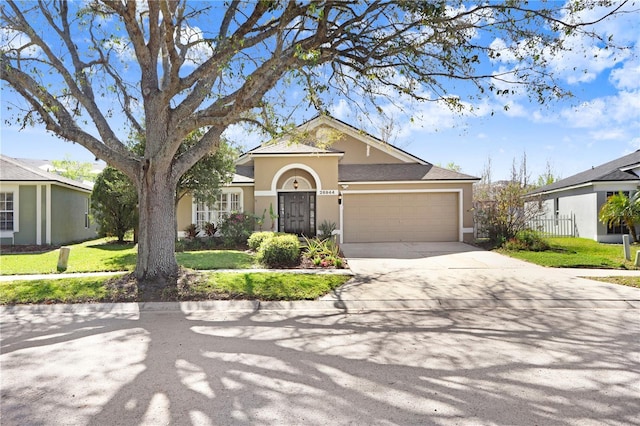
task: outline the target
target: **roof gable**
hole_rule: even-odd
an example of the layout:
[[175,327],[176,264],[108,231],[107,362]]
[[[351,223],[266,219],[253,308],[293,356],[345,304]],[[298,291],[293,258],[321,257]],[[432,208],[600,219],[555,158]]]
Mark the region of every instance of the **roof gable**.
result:
[[[335,118],[324,115],[321,115],[297,127],[296,132],[302,135],[301,139],[307,143],[291,141],[298,136],[289,137],[285,136],[281,139],[274,142],[265,143],[242,154],[236,162],[241,165],[248,164],[254,156],[277,155],[337,155],[341,154],[350,155],[346,151],[355,144],[359,143],[364,145],[363,152],[369,153],[375,151],[382,154],[372,158],[370,162],[383,163],[414,163],[426,165],[430,163],[415,156]],[[323,129],[332,129],[341,135],[346,136],[347,142],[342,136],[335,141],[329,140],[336,137]],[[385,156],[389,158],[383,161]]]
[[566,188],[600,182],[627,181],[640,181],[640,178],[630,170],[634,168],[640,163],[640,149],[632,153],[600,165],[545,186],[538,188],[529,194],[537,194],[556,191]]
[[397,160],[396,162],[414,163],[423,164],[431,164],[426,161],[409,153],[370,134],[353,126],[335,118],[325,115],[321,115],[299,126],[300,130],[309,132],[310,133],[314,130],[324,127],[332,128],[348,136],[357,141],[375,149],[383,152]]

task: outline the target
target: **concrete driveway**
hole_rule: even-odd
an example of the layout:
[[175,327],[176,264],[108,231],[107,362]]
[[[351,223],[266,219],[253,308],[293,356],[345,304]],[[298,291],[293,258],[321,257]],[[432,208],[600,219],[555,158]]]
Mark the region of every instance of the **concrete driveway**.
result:
[[355,307],[366,302],[370,307],[378,302],[399,307],[520,307],[610,307],[639,306],[640,290],[633,288],[593,281],[581,277],[625,274],[640,275],[640,271],[587,270],[546,268],[462,243],[389,243],[361,244],[342,244],[342,249],[355,276],[352,281],[324,299],[343,302],[347,306]]

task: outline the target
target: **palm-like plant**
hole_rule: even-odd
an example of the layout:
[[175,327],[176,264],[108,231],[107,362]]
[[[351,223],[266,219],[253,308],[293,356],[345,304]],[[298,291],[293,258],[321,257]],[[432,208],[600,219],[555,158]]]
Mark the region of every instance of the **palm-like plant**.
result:
[[635,227],[636,222],[640,221],[640,190],[630,198],[620,192],[609,197],[606,202],[600,209],[599,218],[601,222],[608,226],[617,226],[623,224],[627,226],[630,232],[633,242],[637,242],[637,237]]

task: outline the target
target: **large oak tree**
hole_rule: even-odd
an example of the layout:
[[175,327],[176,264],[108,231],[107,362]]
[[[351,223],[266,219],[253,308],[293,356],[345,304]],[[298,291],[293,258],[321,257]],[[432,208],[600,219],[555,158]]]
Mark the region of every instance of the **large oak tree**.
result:
[[[454,84],[475,96],[525,89],[540,102],[565,94],[547,64],[550,57],[563,53],[565,38],[577,34],[588,35],[592,24],[618,12],[625,4],[591,0],[562,3],[519,2],[383,0],[261,1],[194,2],[183,0],[105,0],[85,1],[41,0],[37,2],[4,1],[1,7],[2,39],[0,63],[3,81],[27,102],[13,116],[24,125],[42,125],[60,137],[78,143],[131,178],[137,188],[140,210],[140,230],[136,274],[141,285],[169,285],[179,270],[174,256],[175,190],[179,178],[206,154],[216,151],[226,128],[243,122],[275,131],[293,107],[281,95],[293,86],[305,91],[307,104],[323,112],[327,93],[345,98],[372,112],[382,100],[404,95],[420,101],[444,101],[454,108],[464,107],[466,99],[449,95]],[[126,145],[127,130],[145,135],[145,153],[137,153]],[[199,129],[201,136],[197,143],[181,148],[186,136]],[[490,59],[507,55],[511,59],[492,70]],[[584,12],[598,7],[597,16]]]

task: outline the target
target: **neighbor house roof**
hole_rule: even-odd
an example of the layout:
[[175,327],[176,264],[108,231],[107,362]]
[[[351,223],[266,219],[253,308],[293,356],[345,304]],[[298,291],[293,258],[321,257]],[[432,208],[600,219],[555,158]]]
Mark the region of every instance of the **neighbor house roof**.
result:
[[640,149],[635,152],[600,165],[545,186],[539,188],[531,192],[530,195],[557,191],[566,188],[599,182],[613,182],[636,181],[640,182],[640,177],[633,172],[632,169],[640,166]]
[[91,186],[85,184],[56,174],[44,171],[36,167],[31,166],[20,160],[2,155],[0,155],[0,181],[5,182],[56,182],[64,185],[71,186],[86,191],[92,191]]
[[339,182],[376,181],[406,181],[429,180],[479,180],[478,178],[429,164],[403,163],[395,163],[391,164],[347,164],[338,166],[339,178]]

